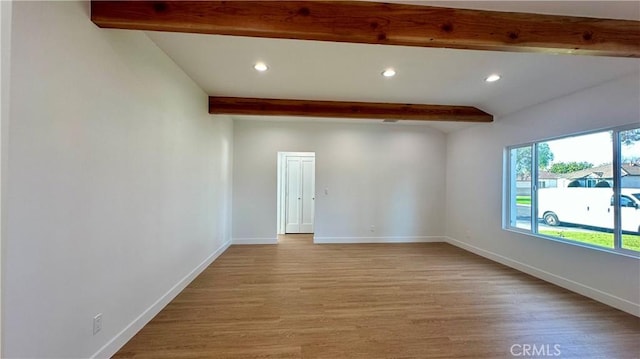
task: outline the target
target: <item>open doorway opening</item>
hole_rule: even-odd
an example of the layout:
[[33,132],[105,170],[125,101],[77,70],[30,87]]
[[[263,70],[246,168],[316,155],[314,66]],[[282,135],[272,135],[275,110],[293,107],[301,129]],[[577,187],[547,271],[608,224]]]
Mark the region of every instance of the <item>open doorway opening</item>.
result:
[[310,234],[314,233],[315,199],[315,152],[278,152],[277,171],[277,231],[278,235],[292,234],[300,234],[305,233]]

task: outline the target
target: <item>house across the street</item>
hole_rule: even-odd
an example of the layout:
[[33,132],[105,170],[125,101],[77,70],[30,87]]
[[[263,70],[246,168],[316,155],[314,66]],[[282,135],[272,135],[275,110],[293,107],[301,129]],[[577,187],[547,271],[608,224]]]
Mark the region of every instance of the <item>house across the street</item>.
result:
[[[558,187],[613,187],[613,178],[614,174],[612,164],[609,163],[594,167],[564,174],[558,180]],[[625,163],[621,165],[621,188],[640,188],[640,164],[636,163]]]

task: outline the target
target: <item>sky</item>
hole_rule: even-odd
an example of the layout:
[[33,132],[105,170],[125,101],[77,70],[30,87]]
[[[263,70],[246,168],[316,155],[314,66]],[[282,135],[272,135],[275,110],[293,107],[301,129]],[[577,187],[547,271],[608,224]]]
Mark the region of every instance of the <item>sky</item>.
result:
[[[549,146],[554,155],[554,159],[552,163],[577,161],[575,162],[580,162],[584,161],[589,162],[596,166],[602,164],[612,162],[612,144],[610,132],[604,132],[570,138],[548,141]],[[630,146],[622,145],[622,158],[635,157],[640,159],[640,141]]]

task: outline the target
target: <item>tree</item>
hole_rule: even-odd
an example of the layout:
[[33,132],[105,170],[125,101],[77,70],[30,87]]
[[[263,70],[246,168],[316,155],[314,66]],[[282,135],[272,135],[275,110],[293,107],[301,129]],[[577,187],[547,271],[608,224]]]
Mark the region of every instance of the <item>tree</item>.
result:
[[593,164],[585,161],[581,162],[577,162],[573,161],[574,162],[561,162],[555,163],[550,167],[549,171],[553,173],[557,173],[561,174],[573,172],[585,169],[592,168]]
[[553,160],[554,159],[554,155],[549,146],[547,143],[541,143],[537,145],[538,151],[538,167],[541,169],[547,169],[549,165]]
[[528,178],[531,173],[531,146],[517,148],[516,153],[516,173],[518,177],[523,178]]
[[[620,132],[620,142],[623,147],[621,155],[623,163],[640,163],[640,157],[637,153],[639,148],[637,146],[640,141],[640,128],[632,129]],[[630,151],[626,152],[628,148]],[[633,150],[634,147],[637,150]]]
[[640,128],[638,129],[633,129],[620,132],[620,140],[621,144],[629,146],[640,140]]
[[[531,146],[517,148],[516,161],[516,172],[521,178],[529,177],[531,174],[532,163]],[[538,168],[543,170],[547,169],[550,163],[554,159],[554,155],[547,143],[540,143],[537,145],[538,153]]]

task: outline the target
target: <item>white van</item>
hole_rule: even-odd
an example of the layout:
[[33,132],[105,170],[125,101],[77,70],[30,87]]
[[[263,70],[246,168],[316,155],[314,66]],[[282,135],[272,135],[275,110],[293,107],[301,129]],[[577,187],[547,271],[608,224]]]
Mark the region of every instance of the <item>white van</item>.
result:
[[[613,229],[614,223],[613,190],[609,188],[590,188],[571,187],[567,188],[547,188],[538,190],[538,218],[542,218],[547,225],[556,226],[563,222],[581,225]],[[621,190],[620,202],[622,231],[640,233],[640,189],[632,189],[626,188]]]

